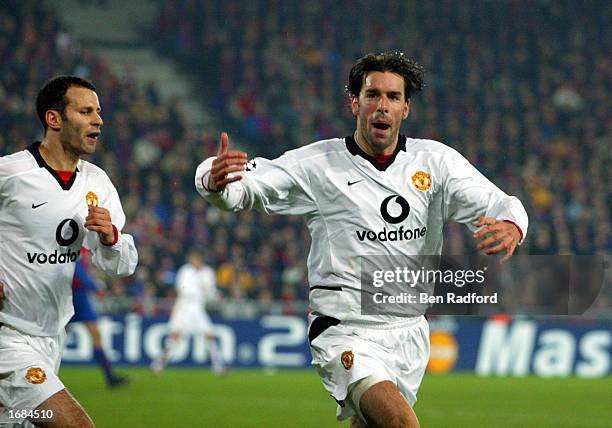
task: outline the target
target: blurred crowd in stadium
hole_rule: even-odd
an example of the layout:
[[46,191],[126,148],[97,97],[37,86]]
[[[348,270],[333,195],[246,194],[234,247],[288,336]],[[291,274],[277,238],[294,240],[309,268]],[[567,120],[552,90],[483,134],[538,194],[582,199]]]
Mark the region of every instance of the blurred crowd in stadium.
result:
[[[154,298],[172,296],[174,276],[190,246],[204,247],[209,264],[216,268],[221,292],[231,300],[254,299],[261,302],[306,300],[307,293],[305,264],[310,240],[301,218],[270,217],[256,213],[227,214],[211,208],[194,192],[193,175],[198,162],[215,153],[221,129],[240,141],[250,156],[276,157],[286,150],[320,139],[352,134],[354,127],[344,87],[351,63],[366,52],[398,48],[425,67],[427,87],[413,98],[411,114],[403,132],[410,136],[437,139],[457,149],[506,192],[518,196],[530,214],[530,232],[520,254],[608,254],[612,248],[610,173],[612,62],[611,2],[538,1],[422,2],[389,1],[380,3],[324,0],[315,2],[268,0],[241,1],[171,0],[162,2],[159,17],[152,30],[160,55],[172,56],[201,81],[203,103],[219,116],[219,129],[198,129],[179,107],[162,102],[154,82],[142,91],[129,76],[115,76],[106,61],[80,46],[60,25],[51,10],[34,1],[0,3],[0,155],[11,153],[40,138],[41,127],[33,109],[36,92],[47,78],[64,72],[91,78],[98,89],[104,116],[103,142],[92,161],[103,166],[119,190],[128,220],[126,229],[135,236],[141,257],[136,276],[111,283],[108,296],[133,296],[136,311],[156,313]],[[446,253],[473,254],[474,244],[462,225],[450,224],[446,230]]]

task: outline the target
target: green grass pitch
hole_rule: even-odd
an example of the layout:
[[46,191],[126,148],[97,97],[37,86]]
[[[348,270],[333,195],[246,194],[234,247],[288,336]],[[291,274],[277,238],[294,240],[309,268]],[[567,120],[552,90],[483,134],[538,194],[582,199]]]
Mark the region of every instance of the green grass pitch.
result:
[[[107,390],[98,367],[63,366],[60,375],[65,384],[84,406],[95,421],[98,428],[113,427],[240,427],[300,427],[341,428],[348,427],[348,423],[335,422],[335,403],[326,393],[314,370],[267,372],[261,371],[235,370],[220,378],[203,369],[170,368],[158,378],[145,368],[125,368],[118,370],[130,376],[133,383],[120,389]],[[426,375],[415,408],[423,427],[612,427],[612,377],[593,379],[490,378],[483,378],[468,374]]]

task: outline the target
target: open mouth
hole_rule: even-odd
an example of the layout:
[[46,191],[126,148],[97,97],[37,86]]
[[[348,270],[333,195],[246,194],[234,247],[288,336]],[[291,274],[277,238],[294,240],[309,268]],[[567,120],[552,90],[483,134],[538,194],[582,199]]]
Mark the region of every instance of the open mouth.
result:
[[380,122],[375,122],[371,125],[373,125],[373,127],[379,130],[386,130],[392,127],[391,126],[391,125],[386,123]]
[[100,132],[90,132],[92,133],[88,133],[87,136],[88,138],[94,141],[97,141],[100,134]]

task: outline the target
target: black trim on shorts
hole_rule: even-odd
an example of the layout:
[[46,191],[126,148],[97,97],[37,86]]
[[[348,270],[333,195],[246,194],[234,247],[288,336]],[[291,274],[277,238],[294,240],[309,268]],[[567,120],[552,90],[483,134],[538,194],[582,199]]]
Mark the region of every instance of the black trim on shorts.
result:
[[338,400],[330,394],[330,395],[336,402],[339,406],[344,408],[345,406],[345,401],[343,400]]
[[338,286],[314,286],[309,288],[310,291],[317,289],[320,289],[332,291],[342,291],[342,287]]
[[340,324],[340,320],[332,317],[326,316],[319,316],[313,321],[309,329],[308,336],[309,344],[327,329],[330,327]]

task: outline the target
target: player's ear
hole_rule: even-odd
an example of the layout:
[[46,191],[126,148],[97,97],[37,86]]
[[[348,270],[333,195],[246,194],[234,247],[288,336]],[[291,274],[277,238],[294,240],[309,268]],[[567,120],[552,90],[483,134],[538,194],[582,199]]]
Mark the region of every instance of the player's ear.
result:
[[405,103],[404,105],[402,117],[405,119],[408,117],[410,110],[410,98],[408,98]]
[[56,110],[47,110],[45,114],[45,119],[48,127],[53,130],[58,132],[61,127],[62,121],[62,120],[60,112]]
[[351,95],[351,109],[353,116],[357,116],[359,111],[359,106],[358,97],[353,95]]

